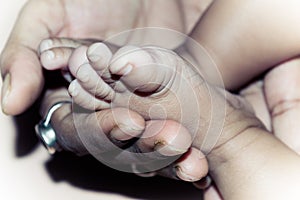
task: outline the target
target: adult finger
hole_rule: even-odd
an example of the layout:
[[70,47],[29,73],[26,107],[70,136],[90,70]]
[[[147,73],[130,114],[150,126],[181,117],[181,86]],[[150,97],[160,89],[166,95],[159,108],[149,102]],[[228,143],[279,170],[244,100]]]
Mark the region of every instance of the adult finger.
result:
[[[39,43],[42,39],[47,38],[52,34],[58,31],[62,25],[63,13],[61,6],[60,1],[51,1],[51,6],[48,1],[29,1],[23,8],[15,25],[8,41],[1,55],[0,62],[1,71],[4,82],[2,90],[2,105],[3,111],[7,114],[15,115],[20,113],[29,107],[38,96],[43,86],[43,78],[42,71],[36,50],[37,50]],[[54,9],[57,14],[50,13]]]
[[[122,108],[108,109],[100,111],[96,113],[79,113],[74,114],[74,106],[72,109],[71,104],[66,104],[55,111],[51,119],[51,123],[57,134],[58,143],[64,150],[71,151],[78,154],[91,154],[98,158],[98,155],[116,150],[123,151],[119,147],[127,144],[127,140],[139,135],[143,131],[144,123],[143,119],[135,113]],[[154,122],[148,124],[140,141],[135,143],[122,154],[112,158],[116,164],[122,166],[123,162],[128,164],[128,160],[136,161],[138,163],[150,159],[164,162],[166,159],[170,158],[169,165],[162,163],[161,168],[156,169],[158,174],[169,178],[180,179],[186,181],[198,181],[208,173],[208,164],[205,156],[200,150],[193,148],[189,149],[190,142],[183,142],[185,136],[190,134],[181,125],[170,121],[163,122]],[[60,101],[71,101],[66,89],[61,89],[47,92],[42,104],[41,111],[42,116],[45,116],[51,106]],[[148,154],[148,149],[155,149],[159,153]],[[175,155],[181,159],[173,159]],[[141,165],[144,169],[150,167]],[[153,135],[154,129],[158,134]],[[146,136],[152,134],[151,138]],[[159,127],[163,124],[163,129]],[[111,163],[107,162],[108,166]],[[110,165],[115,168],[114,165]]]
[[192,182],[198,181],[204,177],[208,174],[208,163],[206,157],[201,151],[197,149],[192,147],[193,148],[190,148],[188,152],[183,155],[179,160],[175,162],[175,171],[178,178],[185,181]]
[[267,103],[271,114],[272,120],[273,131],[276,136],[294,150],[298,153],[300,153],[300,136],[299,132],[300,128],[300,125],[298,121],[300,118],[300,92],[299,88],[300,82],[300,58],[295,59],[291,60],[284,63],[275,68],[266,75],[265,80],[265,85],[264,89]]
[[182,155],[179,159],[167,166],[154,172],[153,171],[145,173],[143,171],[147,170],[147,166],[142,166],[142,169],[138,169],[135,165],[133,172],[140,176],[145,177],[149,177],[153,176],[157,174],[165,177],[177,180],[182,180],[188,182],[194,182],[198,181],[207,175],[208,171],[208,165],[207,160],[204,154],[199,150],[195,148],[190,148],[187,152]]
[[[73,108],[71,104],[65,104],[54,112],[51,118],[51,124],[57,135],[58,144],[65,150],[74,152],[78,154],[88,154],[90,150],[82,140],[82,137],[78,134],[83,133],[79,131],[85,130],[86,139],[88,137],[92,144],[97,143],[97,153],[104,152],[116,147],[114,145],[122,145],[122,142],[117,142],[114,144],[111,142],[107,142],[111,139],[114,141],[127,140],[129,136],[133,137],[138,135],[143,131],[144,123],[144,119],[134,112],[123,109],[116,108],[111,110],[109,109],[90,114],[88,113],[81,113],[73,114]],[[65,87],[47,92],[41,107],[41,112],[42,116],[45,116],[50,108],[56,103],[62,101],[71,101],[71,100]],[[132,127],[126,130],[126,133],[122,132],[126,129],[124,127]],[[112,114],[117,112],[117,115]],[[123,131],[118,131],[119,128]]]

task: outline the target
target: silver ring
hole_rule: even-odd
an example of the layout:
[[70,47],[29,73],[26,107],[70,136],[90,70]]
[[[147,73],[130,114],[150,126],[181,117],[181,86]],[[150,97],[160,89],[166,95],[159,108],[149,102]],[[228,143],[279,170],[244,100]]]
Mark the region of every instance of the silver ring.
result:
[[41,120],[35,127],[35,130],[37,135],[41,142],[47,150],[51,155],[58,151],[61,151],[61,147],[60,146],[57,142],[57,139],[56,134],[50,122],[52,116],[55,111],[65,104],[69,104],[73,102],[69,101],[62,101],[55,103],[48,111],[45,118],[46,119]]

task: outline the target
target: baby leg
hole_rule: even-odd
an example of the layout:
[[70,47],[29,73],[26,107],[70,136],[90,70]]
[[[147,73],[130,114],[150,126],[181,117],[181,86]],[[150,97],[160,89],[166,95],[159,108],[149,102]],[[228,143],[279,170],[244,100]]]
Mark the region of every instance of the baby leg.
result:
[[[230,1],[214,1],[208,10],[205,16],[199,20],[191,35],[194,39],[208,51],[216,63],[222,75],[225,85],[227,89],[234,89],[238,88],[266,70],[289,59],[299,56],[300,50],[300,28],[298,25],[300,18],[300,14],[299,10],[300,2],[292,0],[282,1],[278,0],[248,1],[228,0]],[[193,54],[193,49],[188,46],[192,46],[187,44],[189,50],[201,64],[205,58],[199,56],[196,50]],[[209,66],[205,66],[202,70],[209,77],[214,77],[214,74],[210,73]]]

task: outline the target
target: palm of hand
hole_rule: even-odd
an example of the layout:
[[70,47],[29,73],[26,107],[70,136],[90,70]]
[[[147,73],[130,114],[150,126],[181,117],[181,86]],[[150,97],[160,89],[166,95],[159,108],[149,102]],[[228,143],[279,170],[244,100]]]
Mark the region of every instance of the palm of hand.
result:
[[36,17],[42,18],[45,24],[48,27],[49,35],[53,37],[89,38],[93,38],[102,39],[111,34],[135,27],[135,20],[137,16],[137,9],[131,8],[139,5],[133,6],[133,3],[138,4],[138,3],[129,0],[123,1],[115,1],[93,0],[88,1],[74,0],[64,0],[62,1],[45,1],[40,3],[45,12],[48,17],[47,21],[45,21],[45,16],[41,15]]

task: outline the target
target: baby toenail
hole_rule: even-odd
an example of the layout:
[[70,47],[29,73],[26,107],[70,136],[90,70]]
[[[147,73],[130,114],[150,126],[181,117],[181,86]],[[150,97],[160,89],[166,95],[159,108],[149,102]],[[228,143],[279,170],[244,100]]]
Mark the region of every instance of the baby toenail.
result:
[[84,67],[80,67],[77,73],[77,77],[81,82],[85,82],[89,81],[91,72],[90,71],[88,68],[83,66]]
[[77,86],[77,82],[73,81],[69,86],[68,90],[71,96],[77,96],[79,92],[78,91]]
[[55,56],[54,52],[52,51],[49,51],[45,52],[45,55],[48,60],[52,60]]
[[91,54],[93,55],[88,55],[88,59],[92,62],[98,62],[101,58],[101,56],[99,55]]
[[128,74],[132,71],[133,67],[132,64],[128,64],[130,63],[126,64],[126,65],[122,67],[118,70],[117,71],[115,74],[124,76]]
[[128,64],[123,68],[121,73],[123,74],[121,75],[126,75],[130,73],[132,71],[133,67],[131,64]]

